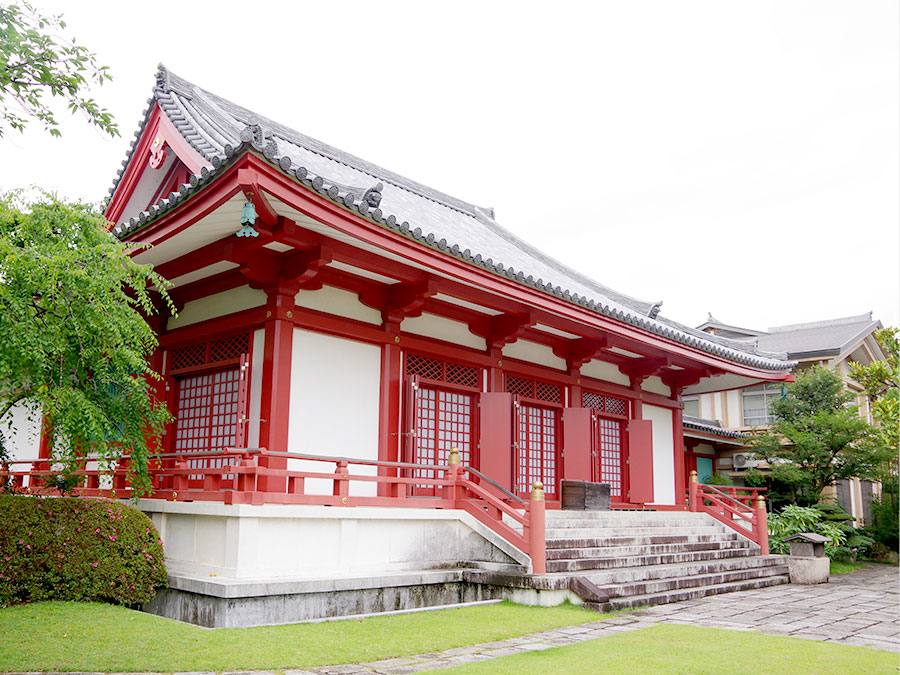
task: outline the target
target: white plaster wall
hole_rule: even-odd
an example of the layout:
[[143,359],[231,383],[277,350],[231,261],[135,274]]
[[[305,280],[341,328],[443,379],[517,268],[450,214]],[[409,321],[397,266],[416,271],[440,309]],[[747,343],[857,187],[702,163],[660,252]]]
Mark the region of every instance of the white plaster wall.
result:
[[653,447],[654,503],[661,504],[675,504],[675,482],[673,416],[670,409],[644,404],[643,409],[643,419],[652,421]]
[[728,426],[732,428],[743,426],[741,390],[728,390],[726,394],[727,416]]
[[605,361],[597,360],[592,360],[581,367],[581,374],[587,377],[591,377],[609,382],[626,386],[630,386],[630,381],[629,377],[620,371],[616,365]]
[[259,447],[261,408],[261,401],[265,337],[263,328],[253,332],[250,377],[249,402],[247,434],[247,448]]
[[30,460],[38,458],[40,442],[41,414],[37,407],[24,402],[20,402],[11,408],[0,422],[0,430],[4,437],[4,444],[9,458],[13,460]]
[[167,327],[171,330],[221,316],[264,305],[266,301],[265,291],[252,289],[248,286],[242,286],[186,303],[179,316],[168,320]]
[[[289,450],[297,453],[370,459],[378,459],[378,427],[381,351],[378,346],[353,341],[295,328],[293,338],[289,436]],[[290,469],[329,473],[335,471],[332,463],[292,460]],[[331,494],[334,482],[324,479],[306,480],[305,491],[311,494]],[[351,483],[351,494],[375,495],[377,485],[373,483]],[[375,467],[350,466],[351,474],[375,475]]]
[[213,503],[181,503],[142,499],[138,506],[150,515],[164,542],[167,568],[172,573],[240,579],[317,578],[354,574],[374,574],[454,566],[463,561],[507,564],[528,563],[527,557],[464,512],[438,509],[301,506],[270,505],[258,506],[229,506]]
[[699,417],[706,419],[713,419],[713,400],[714,394],[702,394],[698,396],[699,406]]
[[517,340],[517,341],[504,347],[502,351],[503,356],[507,358],[512,358],[530,363],[542,365],[560,370],[567,370],[566,361],[554,355],[550,347],[532,342],[523,340]]
[[670,387],[664,384],[658,376],[649,376],[642,384],[641,388],[645,391],[662,395],[668,397],[672,396]]
[[424,313],[419,317],[404,319],[401,326],[402,331],[433,338],[447,342],[480,350],[486,349],[485,341],[471,333],[466,324],[430,314]]
[[320,311],[339,316],[378,325],[382,322],[381,312],[363,305],[355,293],[332,287],[326,286],[317,291],[301,290],[295,297],[295,302],[297,306]]

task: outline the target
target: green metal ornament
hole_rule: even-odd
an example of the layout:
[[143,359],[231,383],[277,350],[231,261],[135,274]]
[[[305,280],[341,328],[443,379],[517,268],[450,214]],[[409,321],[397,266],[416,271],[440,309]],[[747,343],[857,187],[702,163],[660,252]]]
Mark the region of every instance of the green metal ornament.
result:
[[243,206],[241,220],[242,227],[235,234],[239,237],[258,237],[260,233],[253,228],[257,216],[255,206],[249,199]]

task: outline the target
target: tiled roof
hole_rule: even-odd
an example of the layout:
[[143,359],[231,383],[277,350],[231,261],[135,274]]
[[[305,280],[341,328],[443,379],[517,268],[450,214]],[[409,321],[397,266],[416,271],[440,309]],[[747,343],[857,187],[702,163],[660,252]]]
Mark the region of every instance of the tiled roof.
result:
[[782,371],[791,367],[784,354],[760,352],[755,345],[713,336],[658,316],[660,303],[642,302],[606,287],[552,259],[512,234],[494,221],[492,211],[443,194],[266,119],[194,85],[159,66],[153,100],[145,115],[145,124],[155,101],[187,141],[211,164],[166,198],[113,229],[119,237],[128,237],[202,188],[246,149],[252,149],[304,185],[362,217],[416,241],[481,268],[545,292],[614,319],[732,361],[767,370]]
[[871,313],[818,322],[770,328],[768,333],[758,337],[758,345],[760,349],[787,353],[790,358],[800,358],[804,356],[831,355],[839,354],[870,333],[882,326],[880,321],[873,320]]
[[746,436],[739,432],[723,428],[718,420],[709,420],[687,415],[683,415],[683,425],[685,429],[690,429],[725,438],[734,439],[742,439]]

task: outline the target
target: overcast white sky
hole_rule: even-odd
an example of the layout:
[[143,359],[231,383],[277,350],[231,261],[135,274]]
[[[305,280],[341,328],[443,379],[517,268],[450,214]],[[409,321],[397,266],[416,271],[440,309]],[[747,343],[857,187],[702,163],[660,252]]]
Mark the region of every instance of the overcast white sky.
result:
[[64,112],[63,139],[52,139],[36,127],[24,135],[9,133],[0,141],[0,189],[36,184],[70,198],[102,199],[114,178],[151,92],[158,61],[196,84],[309,135],[469,202],[495,208],[498,222],[560,260],[621,291],[645,300],[664,300],[663,315],[694,326],[710,313],[726,323],[759,328],[869,312],[889,326],[900,322],[900,4],[895,0],[705,2],[690,0],[527,3],[451,2],[124,2],[33,0],[42,10],[64,13],[71,35],[96,52],[116,78],[93,93],[117,118],[123,137],[111,140]]

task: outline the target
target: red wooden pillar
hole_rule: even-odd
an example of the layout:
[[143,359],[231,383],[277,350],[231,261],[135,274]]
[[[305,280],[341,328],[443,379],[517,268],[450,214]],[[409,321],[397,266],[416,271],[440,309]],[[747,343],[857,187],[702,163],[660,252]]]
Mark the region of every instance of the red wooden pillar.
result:
[[491,365],[487,370],[487,381],[486,392],[503,392],[502,351],[498,348],[490,348],[489,353],[491,361]]
[[685,505],[686,492],[685,477],[685,455],[683,425],[683,414],[681,402],[681,389],[672,387],[672,395],[679,402],[679,406],[673,410],[673,430],[675,493],[675,505]]
[[[292,319],[296,289],[278,286],[267,290],[268,297],[264,335],[264,346],[262,376],[260,440],[260,446],[272,452],[285,452],[289,450],[288,441],[290,406],[291,366],[293,334],[294,327]],[[286,492],[286,478],[260,475],[257,490],[265,492]],[[287,458],[267,457],[267,467],[274,469],[286,469]]]
[[[391,339],[382,346],[381,357],[378,457],[379,461],[401,462],[400,451],[401,439],[400,430],[402,371],[402,363],[399,330],[399,324],[386,322],[385,326]],[[390,484],[378,483],[378,496],[390,496]],[[397,470],[387,467],[378,467],[379,475],[397,476]]]

